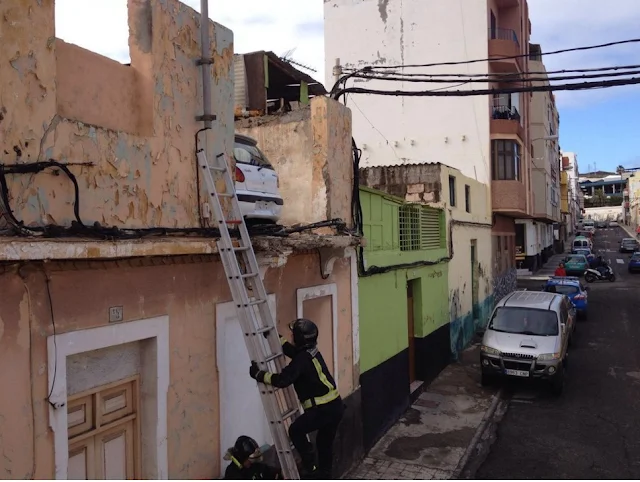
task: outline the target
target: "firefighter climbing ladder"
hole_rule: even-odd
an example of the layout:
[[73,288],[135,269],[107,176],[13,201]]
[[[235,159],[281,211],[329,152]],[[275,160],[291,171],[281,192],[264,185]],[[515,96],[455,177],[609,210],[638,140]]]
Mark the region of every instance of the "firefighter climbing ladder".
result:
[[[204,174],[204,178],[214,217],[220,231],[220,239],[217,244],[242,329],[245,336],[245,341],[251,360],[257,362],[262,371],[281,371],[285,365],[285,360],[273,317],[269,307],[267,294],[259,272],[259,268],[244,219],[241,212],[233,181],[224,154],[216,155],[213,165],[209,165],[204,149],[197,152],[198,165]],[[293,420],[300,412],[298,401],[292,386],[281,390],[259,382],[259,388],[265,413],[267,417],[284,478],[289,479],[300,479],[287,431],[286,420]],[[230,218],[226,217],[222,203],[223,198],[229,198],[231,206],[229,212]],[[239,239],[233,241],[230,231],[234,226],[239,232]],[[224,181],[224,191],[220,192],[216,181]]]

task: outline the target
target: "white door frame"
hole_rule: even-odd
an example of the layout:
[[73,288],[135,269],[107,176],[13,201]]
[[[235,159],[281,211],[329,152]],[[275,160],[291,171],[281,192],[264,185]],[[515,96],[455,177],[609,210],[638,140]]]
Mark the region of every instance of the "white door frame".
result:
[[338,384],[338,374],[339,370],[338,361],[338,313],[337,290],[337,283],[320,285],[304,288],[300,288],[296,290],[297,302],[297,318],[303,318],[303,305],[304,301],[327,296],[331,296],[332,309],[333,359],[333,377],[337,388]]
[[67,378],[66,371],[67,357],[81,353],[137,341],[148,340],[154,341],[154,354],[156,382],[156,405],[157,422],[153,428],[156,443],[154,449],[147,458],[147,464],[153,461],[154,474],[144,473],[145,461],[143,460],[143,478],[168,479],[167,420],[167,396],[170,378],[169,321],[168,315],[158,317],[110,325],[49,336],[47,340],[48,370],[48,387],[50,395],[49,419],[51,428],[54,433],[55,479],[65,481],[68,477],[68,432],[66,403],[67,399]]

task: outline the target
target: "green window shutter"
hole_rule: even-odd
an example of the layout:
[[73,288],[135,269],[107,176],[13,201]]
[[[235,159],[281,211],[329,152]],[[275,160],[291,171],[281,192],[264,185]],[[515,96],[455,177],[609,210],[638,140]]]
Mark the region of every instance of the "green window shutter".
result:
[[442,234],[441,229],[442,225],[441,220],[441,211],[435,209],[423,207],[420,213],[420,232],[419,236],[420,240],[420,249],[426,250],[433,249],[440,249],[442,246]]

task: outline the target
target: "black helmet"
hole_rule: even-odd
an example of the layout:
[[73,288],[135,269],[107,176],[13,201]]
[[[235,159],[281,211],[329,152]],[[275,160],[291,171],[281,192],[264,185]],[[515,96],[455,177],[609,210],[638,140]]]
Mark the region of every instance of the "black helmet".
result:
[[252,458],[252,459],[261,457],[260,449],[256,441],[252,438],[248,436],[242,436],[238,437],[232,450],[233,455],[240,464],[244,463],[247,459]]
[[318,328],[316,324],[310,320],[302,318],[293,321],[288,325],[293,334],[294,345],[300,348],[312,347],[317,344],[318,334]]

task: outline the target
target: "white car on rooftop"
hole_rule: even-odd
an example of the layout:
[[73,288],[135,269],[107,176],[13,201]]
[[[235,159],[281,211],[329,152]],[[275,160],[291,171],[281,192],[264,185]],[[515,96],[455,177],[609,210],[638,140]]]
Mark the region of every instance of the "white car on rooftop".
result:
[[283,204],[283,199],[279,189],[279,177],[265,155],[257,146],[257,142],[252,138],[235,133],[234,156],[236,162],[235,177],[235,185],[241,211],[246,219],[255,223],[277,223],[281,216]]

